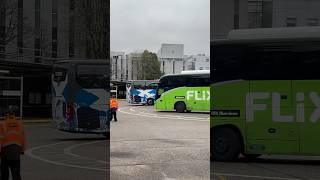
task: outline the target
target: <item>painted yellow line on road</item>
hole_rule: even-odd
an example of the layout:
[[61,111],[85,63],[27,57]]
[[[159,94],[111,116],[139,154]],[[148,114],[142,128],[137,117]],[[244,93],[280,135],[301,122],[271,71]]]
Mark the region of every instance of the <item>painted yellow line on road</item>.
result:
[[219,180],[227,180],[226,177],[225,177],[221,175],[218,176]]

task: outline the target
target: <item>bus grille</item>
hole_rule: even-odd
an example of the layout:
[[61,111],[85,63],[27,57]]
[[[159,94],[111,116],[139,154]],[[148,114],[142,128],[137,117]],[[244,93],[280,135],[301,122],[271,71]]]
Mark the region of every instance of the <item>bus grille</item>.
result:
[[77,110],[78,124],[78,128],[91,129],[96,129],[100,128],[100,122],[99,115],[99,111],[93,109],[88,107],[82,107]]

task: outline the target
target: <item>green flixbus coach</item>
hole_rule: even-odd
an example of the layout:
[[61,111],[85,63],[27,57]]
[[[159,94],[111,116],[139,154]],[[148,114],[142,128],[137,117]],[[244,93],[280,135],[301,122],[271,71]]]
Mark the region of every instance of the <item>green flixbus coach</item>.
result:
[[211,75],[215,75],[211,79],[211,92],[212,96],[210,104],[211,160],[219,161],[231,161],[237,159],[240,154],[252,158],[262,155],[276,154],[281,155],[320,155],[320,31],[320,27],[297,27],[295,28],[281,28],[246,30],[235,30],[230,32],[226,40],[211,41]]
[[165,111],[175,111],[180,113],[184,112],[197,111],[205,111],[210,112],[210,70],[195,70],[193,71],[182,71],[181,74],[169,75],[162,76],[159,81],[157,90],[156,91],[156,96],[155,109]]

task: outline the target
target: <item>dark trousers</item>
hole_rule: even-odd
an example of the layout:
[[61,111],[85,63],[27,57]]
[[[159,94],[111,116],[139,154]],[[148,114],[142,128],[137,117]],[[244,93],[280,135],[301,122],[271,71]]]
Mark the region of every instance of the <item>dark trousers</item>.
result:
[[117,110],[112,108],[111,111],[111,122],[113,118],[115,122],[116,121],[117,121],[116,111]]
[[12,176],[12,180],[21,180],[20,169],[20,160],[7,160],[2,158],[1,161],[1,180],[8,180],[9,178],[9,169],[10,169]]

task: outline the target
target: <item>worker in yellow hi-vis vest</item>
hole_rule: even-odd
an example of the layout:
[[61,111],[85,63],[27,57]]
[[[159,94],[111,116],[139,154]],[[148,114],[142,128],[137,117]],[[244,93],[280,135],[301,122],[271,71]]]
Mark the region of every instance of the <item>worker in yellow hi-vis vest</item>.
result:
[[9,112],[6,116],[4,121],[2,122],[4,131],[3,136],[1,150],[1,179],[4,180],[8,180],[9,178],[9,170],[11,171],[12,177],[13,180],[21,180],[20,169],[20,156],[22,153],[23,155],[26,148],[26,141],[24,128],[22,122],[17,119],[14,112],[14,108],[13,110],[9,110]]

